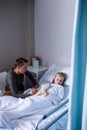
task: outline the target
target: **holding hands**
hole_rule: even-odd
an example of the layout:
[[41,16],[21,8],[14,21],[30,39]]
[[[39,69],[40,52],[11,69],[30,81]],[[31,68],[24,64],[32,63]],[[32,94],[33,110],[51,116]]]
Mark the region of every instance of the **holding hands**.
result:
[[39,91],[35,88],[31,90],[31,95],[33,95],[37,93]]

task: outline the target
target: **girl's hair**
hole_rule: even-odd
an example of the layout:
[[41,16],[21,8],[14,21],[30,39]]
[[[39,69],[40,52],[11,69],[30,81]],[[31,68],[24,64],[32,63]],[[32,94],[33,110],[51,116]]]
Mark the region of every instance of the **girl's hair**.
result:
[[19,67],[23,66],[24,63],[28,63],[28,60],[24,58],[21,57],[17,59],[16,58],[15,69],[18,65]]
[[53,79],[52,83],[54,83],[55,78],[58,74],[59,76],[64,78],[63,84],[61,85],[63,85],[66,79],[66,74],[62,72],[57,72],[59,73],[56,73]]

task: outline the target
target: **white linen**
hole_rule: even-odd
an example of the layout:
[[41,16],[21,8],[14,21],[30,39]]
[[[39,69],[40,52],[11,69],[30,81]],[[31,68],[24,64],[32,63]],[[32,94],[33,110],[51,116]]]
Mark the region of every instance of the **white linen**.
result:
[[60,71],[66,74],[66,79],[64,83],[64,85],[70,86],[70,69],[72,68],[68,67],[65,67]]
[[56,73],[60,71],[62,68],[63,67],[59,67],[56,65],[52,65],[44,74],[40,79],[39,82],[40,86],[42,84],[53,82],[52,81]]
[[31,98],[22,99],[20,98],[16,98],[9,96],[4,96],[0,98],[0,126],[4,126],[9,127],[14,129],[12,130],[35,130],[35,128],[38,123],[41,119],[43,115],[41,115],[41,111],[42,112],[47,108],[51,106],[52,106],[51,100],[50,102],[46,97],[40,96],[41,97],[37,96],[37,97],[35,96]]
[[[52,84],[48,90],[49,95],[47,96],[42,95],[40,96],[31,96],[24,99],[20,98],[18,98],[10,96],[4,96],[0,97],[0,110],[6,110],[4,111],[10,110],[14,111],[19,110],[23,110],[21,111],[26,110],[27,110],[28,107],[28,112],[29,112],[31,107],[36,110],[37,109],[35,108],[40,109],[36,107],[38,106],[39,107],[42,107],[41,105],[39,106],[40,105],[39,104],[43,102],[43,104],[44,104],[43,107],[44,107],[45,104],[46,105],[48,104],[45,102],[50,102],[51,106],[54,102],[54,100],[57,105],[59,101],[62,100],[64,94],[64,90],[63,86],[59,85]],[[36,104],[38,103],[38,105]]]
[[[46,97],[51,100],[52,103],[56,105],[56,104],[62,100],[64,96],[64,87],[62,85],[54,84],[53,83],[51,84],[47,85],[49,84],[45,84],[45,86],[40,86],[43,87],[47,87],[45,88],[44,88],[44,92],[46,89],[46,93],[47,91],[49,95]],[[34,94],[38,96],[42,95],[40,91],[43,91],[42,89],[43,89],[42,87],[38,92],[38,94]],[[24,92],[25,93],[31,93],[31,90],[33,89],[29,89]],[[39,94],[39,92],[40,92],[40,93]]]
[[[15,129],[13,130],[20,130],[18,129],[16,127],[16,125],[19,129],[19,126],[17,126],[17,124],[20,125],[19,121],[20,119],[20,122],[26,122],[26,120],[28,120],[30,125],[32,129],[30,130],[35,130],[36,124],[41,120],[42,116],[41,114],[45,112],[46,112],[49,107],[53,106],[53,103],[58,104],[60,99],[60,97],[62,101],[61,95],[65,94],[64,93],[63,88],[62,86],[57,86],[59,85],[56,86],[52,85],[48,91],[49,93],[49,94],[46,98],[44,95],[38,96],[33,96],[25,98],[25,99],[13,97],[11,96],[4,96],[0,97],[0,123],[1,127],[2,125],[13,128]],[[24,125],[24,127],[20,129],[21,130],[25,130],[23,128],[25,127]],[[33,121],[31,120],[34,119]],[[59,93],[58,91],[59,89]],[[31,123],[32,122],[34,123]]]
[[67,77],[65,83],[63,84],[69,86],[70,84],[70,66],[62,66],[52,65],[44,74],[40,79],[39,82],[40,85],[43,84],[49,83],[52,82],[52,81],[54,77],[57,72],[62,72],[66,73]]
[[[9,118],[9,115],[6,120],[6,117],[4,122],[2,119],[3,122],[2,124],[0,120],[0,125],[2,125],[3,124],[4,126],[12,128],[12,130],[36,130],[37,125],[38,127],[39,122],[41,122],[42,119],[44,114],[48,111],[53,109],[54,107],[53,105],[52,107],[39,111],[35,113],[33,113],[29,116],[27,116],[20,118],[12,120],[11,120],[7,119]],[[47,122],[52,120],[55,119],[55,116],[53,113],[53,117],[51,114],[51,120],[50,118],[45,120],[47,121],[44,123],[48,123]],[[60,115],[62,111],[58,110],[60,111],[56,114],[56,116],[59,116]],[[60,128],[60,124],[62,127],[61,123],[58,125],[56,126],[58,127],[54,126],[57,128]],[[41,125],[40,124],[40,128],[37,130],[42,130],[40,129],[41,127]],[[44,125],[46,124],[42,125],[43,126],[46,126]],[[43,124],[43,122],[41,123],[42,124]],[[53,130],[52,128],[51,130]],[[65,107],[64,108],[65,110]],[[64,128],[64,125],[63,126]]]
[[64,94],[64,87],[61,85],[56,84],[52,84],[48,87],[50,88],[46,91],[50,94],[46,97],[49,99],[50,99],[53,104],[57,105],[59,101],[60,102],[63,98]]

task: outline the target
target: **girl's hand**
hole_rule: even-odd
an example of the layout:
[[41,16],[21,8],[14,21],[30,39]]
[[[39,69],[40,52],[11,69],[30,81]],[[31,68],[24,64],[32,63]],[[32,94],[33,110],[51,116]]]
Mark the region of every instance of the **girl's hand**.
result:
[[43,94],[44,96],[48,96],[50,94],[48,92],[44,92]]

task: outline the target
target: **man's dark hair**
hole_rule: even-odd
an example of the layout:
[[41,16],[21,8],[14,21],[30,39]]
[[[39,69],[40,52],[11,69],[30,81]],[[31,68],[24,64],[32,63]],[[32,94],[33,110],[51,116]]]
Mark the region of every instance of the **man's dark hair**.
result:
[[18,65],[19,67],[23,66],[24,63],[28,63],[28,60],[24,58],[21,57],[17,59],[16,58],[15,69]]

